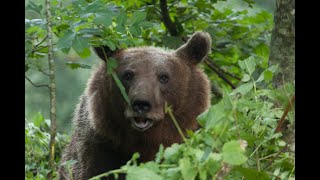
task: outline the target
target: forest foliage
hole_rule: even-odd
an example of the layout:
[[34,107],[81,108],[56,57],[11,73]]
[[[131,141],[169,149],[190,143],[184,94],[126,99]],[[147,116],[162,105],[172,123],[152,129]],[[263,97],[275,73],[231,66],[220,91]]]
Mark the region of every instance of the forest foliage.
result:
[[[174,144],[166,149],[160,146],[155,160],[140,164],[136,162],[140,154],[134,154],[129,162],[120,169],[101,174],[116,177],[121,173],[126,173],[129,180],[142,179],[277,179],[295,179],[295,160],[293,139],[284,132],[276,132],[277,125],[289,105],[294,107],[290,100],[294,93],[294,82],[287,82],[279,90],[272,87],[272,78],[278,70],[278,65],[269,66],[268,61],[273,17],[272,13],[260,8],[251,0],[239,1],[185,0],[179,1],[171,0],[165,1],[175,30],[172,33],[164,22],[163,12],[160,6],[161,1],[152,0],[146,1],[139,1],[75,0],[71,2],[52,0],[51,8],[55,53],[63,53],[65,57],[72,51],[76,53],[79,59],[92,56],[91,46],[107,45],[111,50],[136,46],[149,45],[171,49],[175,49],[185,42],[188,36],[199,30],[208,32],[212,38],[212,50],[205,62],[201,64],[214,86],[219,88],[213,95],[212,106],[198,117],[198,121],[202,128],[195,132],[189,131],[185,142],[181,144]],[[31,119],[26,119],[25,126],[26,157],[25,174],[26,179],[46,179],[47,174],[52,171],[55,178],[62,150],[70,139],[71,133],[59,132],[56,137],[55,164],[56,169],[50,169],[48,165],[48,154],[50,121],[39,112]],[[48,50],[46,39],[47,35],[44,4],[29,1],[26,5],[26,12],[33,12],[36,18],[26,18],[25,23],[25,69],[26,73],[31,69],[41,71],[47,70],[42,65]],[[63,61],[63,66],[69,71],[85,69],[91,69],[91,65],[77,61]],[[286,115],[286,129],[294,130],[294,108]],[[74,162],[61,164],[70,168]],[[165,112],[170,113],[171,109],[167,107]]]

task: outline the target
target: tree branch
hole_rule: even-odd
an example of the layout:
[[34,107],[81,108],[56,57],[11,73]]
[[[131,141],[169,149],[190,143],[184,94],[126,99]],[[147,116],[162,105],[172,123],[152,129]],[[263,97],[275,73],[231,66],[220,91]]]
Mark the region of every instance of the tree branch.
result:
[[212,60],[210,60],[207,56],[204,60],[205,64],[207,64],[210,69],[211,69],[222,79],[229,85],[234,89],[236,88],[236,86],[232,84],[230,80],[222,73],[212,64]]
[[26,75],[25,77],[30,83],[31,84],[36,87],[45,87],[49,88],[49,85],[40,85],[34,84]]
[[168,30],[170,34],[170,35],[175,36],[179,35],[178,34],[177,27],[176,29],[176,24],[172,22],[172,21],[169,15],[167,4],[167,0],[160,0],[160,8],[162,12],[162,18],[163,22]]
[[[176,29],[176,24],[172,22],[172,21],[170,18],[167,5],[167,1],[165,0],[160,0],[160,6],[162,13],[162,20],[169,32],[171,36],[178,36],[177,27]],[[231,83],[231,81],[222,73],[227,73],[224,71],[217,65],[210,60],[205,59],[205,63],[215,72],[217,73],[220,78],[221,78],[229,85],[234,89],[237,87]],[[239,78],[234,75],[230,73],[228,73],[228,75],[238,80],[240,80],[240,78]],[[181,37],[184,42],[187,42],[188,38],[184,37]],[[208,56],[207,58],[209,59]],[[212,89],[214,89],[213,87]]]
[[282,116],[278,123],[278,124],[275,131],[277,133],[281,131],[281,128],[284,122],[285,118],[290,110],[291,110],[291,106],[292,107],[295,100],[295,93],[291,98],[285,110],[285,111]]
[[45,8],[47,24],[48,47],[48,54],[49,74],[50,84],[49,88],[50,94],[50,132],[49,153],[49,169],[51,169],[47,176],[47,179],[52,180],[53,176],[53,172],[55,168],[55,147],[56,127],[57,129],[56,122],[56,93],[55,72],[55,67],[53,55],[53,42],[51,22],[51,17],[52,19],[50,8],[50,0],[46,0],[45,3]]
[[45,75],[49,77],[50,75],[41,69],[39,67],[37,70]]

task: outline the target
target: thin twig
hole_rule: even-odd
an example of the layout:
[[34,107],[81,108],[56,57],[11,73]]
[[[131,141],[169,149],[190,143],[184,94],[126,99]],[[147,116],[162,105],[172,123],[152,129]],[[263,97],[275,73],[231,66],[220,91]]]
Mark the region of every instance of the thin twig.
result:
[[44,39],[34,46],[34,50],[36,48],[44,42],[48,37],[48,35],[46,35]]
[[240,78],[235,75],[231,73],[226,71],[219,67],[219,65],[217,65],[214,61],[210,60],[211,64],[219,70],[220,72],[225,74],[237,80],[241,81],[241,78]]
[[295,100],[295,93],[291,98],[285,110],[285,111],[282,116],[281,119],[280,119],[275,131],[277,133],[281,131],[281,128],[284,122],[285,118],[290,110],[291,110],[291,106],[292,107]]
[[49,77],[50,75],[44,71],[40,68],[37,69],[37,70],[45,75]]
[[227,78],[226,77],[223,73],[220,72],[217,68],[213,66],[211,61],[208,57],[204,59],[205,64],[207,64],[210,68],[211,69],[222,79],[229,85],[234,89],[236,88],[236,86],[232,84],[230,80]]
[[49,85],[38,85],[34,83],[26,76],[25,77],[30,83],[31,84],[36,87],[45,87],[49,88]]

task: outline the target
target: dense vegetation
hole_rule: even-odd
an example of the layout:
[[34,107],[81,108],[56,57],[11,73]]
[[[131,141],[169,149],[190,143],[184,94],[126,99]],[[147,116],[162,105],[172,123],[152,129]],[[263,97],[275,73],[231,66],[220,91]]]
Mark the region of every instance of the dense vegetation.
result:
[[[58,95],[58,102],[63,101],[56,111],[65,112],[58,115],[58,133],[56,137],[55,155],[55,168],[51,169],[48,164],[50,132],[50,124],[48,112],[50,98],[42,89],[44,96],[39,93],[29,93],[30,83],[26,90],[26,103],[34,103],[40,100],[39,106],[48,106],[40,112],[27,108],[25,133],[26,149],[26,179],[46,179],[48,173],[52,171],[55,178],[62,150],[70,138],[71,133],[65,126],[70,126],[71,112],[84,86],[95,57],[89,46],[106,45],[112,49],[144,45],[151,45],[166,48],[176,48],[185,42],[189,35],[198,30],[207,31],[212,37],[212,51],[202,65],[213,84],[213,95],[211,108],[199,116],[198,121],[202,128],[196,132],[188,132],[188,136],[183,144],[174,144],[168,148],[160,147],[156,160],[143,164],[137,164],[138,154],[134,154],[131,160],[120,169],[109,172],[103,175],[116,176],[120,173],[127,173],[128,180],[141,179],[285,179],[295,179],[294,132],[294,109],[288,112],[288,107],[294,106],[290,100],[294,97],[294,82],[286,82],[282,87],[275,89],[272,84],[273,76],[280,70],[277,65],[269,66],[268,62],[273,18],[273,14],[256,5],[253,1],[208,1],[204,0],[162,1],[133,1],[75,0],[71,3],[52,0],[51,7],[56,63],[63,70],[57,69],[57,87],[62,89]],[[46,59],[48,48],[44,3],[29,0],[26,4],[25,39],[26,74],[33,82],[44,78],[47,70]],[[285,117],[285,126],[281,132],[277,128],[279,121]],[[62,98],[62,94],[74,98],[71,102]],[[168,11],[169,21],[165,16],[164,4]],[[73,86],[77,78],[81,85]],[[61,165],[71,167],[74,162]],[[168,106],[165,112],[170,114],[171,110]],[[59,76],[66,81],[58,81]],[[62,76],[66,74],[72,74],[72,76]]]

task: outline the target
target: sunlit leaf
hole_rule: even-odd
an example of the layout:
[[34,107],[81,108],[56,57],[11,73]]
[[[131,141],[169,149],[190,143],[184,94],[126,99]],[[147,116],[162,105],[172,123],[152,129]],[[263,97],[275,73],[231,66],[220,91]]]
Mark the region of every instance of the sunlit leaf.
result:
[[231,141],[226,143],[225,143],[222,149],[222,156],[224,161],[230,164],[235,165],[240,165],[246,162],[247,161],[247,157],[244,154],[244,150],[241,148],[240,143],[241,142],[235,141]]

